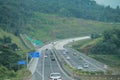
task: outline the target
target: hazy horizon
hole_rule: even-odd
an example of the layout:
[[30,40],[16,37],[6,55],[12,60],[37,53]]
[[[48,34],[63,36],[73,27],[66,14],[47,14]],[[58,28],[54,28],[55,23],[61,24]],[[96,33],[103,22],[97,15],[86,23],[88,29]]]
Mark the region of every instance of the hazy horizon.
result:
[[110,5],[111,7],[116,8],[117,5],[120,6],[120,0],[95,0],[97,3],[102,5],[106,6]]

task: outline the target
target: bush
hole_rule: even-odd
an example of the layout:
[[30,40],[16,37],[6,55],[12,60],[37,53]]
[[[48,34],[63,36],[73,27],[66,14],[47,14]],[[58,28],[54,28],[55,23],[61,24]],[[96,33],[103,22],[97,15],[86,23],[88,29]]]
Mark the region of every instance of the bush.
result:
[[3,80],[11,77],[15,77],[16,75],[14,71],[13,70],[9,70],[5,67],[4,66],[0,66],[0,80]]

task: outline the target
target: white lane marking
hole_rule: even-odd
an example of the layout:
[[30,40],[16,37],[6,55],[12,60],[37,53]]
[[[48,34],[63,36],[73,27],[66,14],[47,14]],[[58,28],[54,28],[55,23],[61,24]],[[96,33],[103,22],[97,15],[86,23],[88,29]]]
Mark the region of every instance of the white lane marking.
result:
[[45,54],[43,52],[43,80],[44,80],[44,67],[45,57],[44,59]]
[[49,56],[50,68],[51,72],[54,72],[52,66],[52,64],[50,56],[51,56],[49,52]]
[[[94,66],[95,68],[99,70],[106,71],[103,68],[99,67],[97,65],[93,64],[91,61],[88,60],[88,59],[85,59],[87,57],[90,58],[90,57],[87,56],[73,49],[70,50],[77,52],[78,54],[81,54],[79,55],[82,58],[82,60],[90,64],[91,65]],[[92,58],[91,58],[92,59]]]
[[68,78],[71,80],[75,80],[73,79],[66,74],[60,66],[59,62],[58,62],[57,58],[56,58],[54,53],[52,49],[51,51],[52,51],[56,61],[58,66],[63,74]]
[[43,76],[40,72],[39,73],[37,69],[36,72],[42,77]]
[[95,65],[82,57],[81,57],[84,61],[90,64],[100,70],[105,71],[105,70]]

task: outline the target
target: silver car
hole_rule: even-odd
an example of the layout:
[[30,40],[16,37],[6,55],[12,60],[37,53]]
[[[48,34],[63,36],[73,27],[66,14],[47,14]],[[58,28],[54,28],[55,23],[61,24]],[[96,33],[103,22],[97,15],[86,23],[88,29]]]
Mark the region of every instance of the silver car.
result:
[[72,59],[68,56],[66,57],[68,61],[69,60]]
[[62,80],[60,73],[51,73],[50,75],[50,79],[48,80]]
[[78,65],[77,69],[79,70],[83,70],[83,69],[82,65]]
[[88,68],[90,66],[86,63],[84,63],[84,68]]

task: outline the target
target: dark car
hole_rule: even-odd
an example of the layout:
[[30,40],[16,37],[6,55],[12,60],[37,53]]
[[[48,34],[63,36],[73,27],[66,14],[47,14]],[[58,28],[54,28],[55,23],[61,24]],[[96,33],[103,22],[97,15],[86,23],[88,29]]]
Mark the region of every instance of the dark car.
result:
[[55,59],[53,55],[50,56],[52,61],[55,61]]

